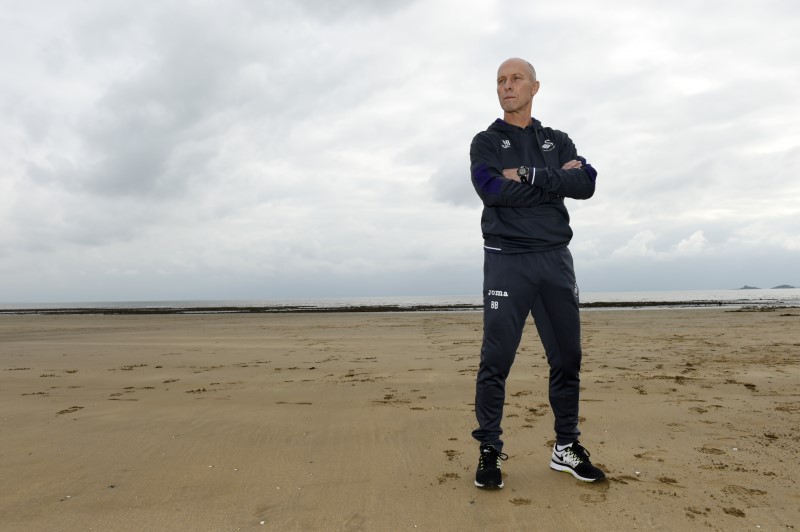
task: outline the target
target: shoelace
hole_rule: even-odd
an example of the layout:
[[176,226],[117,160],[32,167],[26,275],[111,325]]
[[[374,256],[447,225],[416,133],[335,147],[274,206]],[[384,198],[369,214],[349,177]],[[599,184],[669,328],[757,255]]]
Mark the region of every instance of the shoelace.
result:
[[572,446],[573,452],[583,461],[589,461],[590,452],[581,445],[576,441]]
[[590,454],[587,450],[576,441],[569,447],[563,450],[566,453],[568,453],[575,457],[578,461],[578,463],[585,462],[589,462],[589,458]]
[[498,452],[494,447],[490,447],[485,449],[481,452],[479,467],[482,469],[492,462],[488,460],[484,463],[484,458],[496,458],[496,465],[499,469],[502,461],[508,460],[508,456],[504,453]]

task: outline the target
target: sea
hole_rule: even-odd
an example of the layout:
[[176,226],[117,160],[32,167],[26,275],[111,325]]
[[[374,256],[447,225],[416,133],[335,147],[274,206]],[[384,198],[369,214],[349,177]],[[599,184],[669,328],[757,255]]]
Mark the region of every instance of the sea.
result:
[[[22,303],[0,303],[0,313],[61,312],[77,312],[83,310],[88,312],[115,311],[120,313],[157,312],[259,312],[346,311],[350,310],[369,311],[430,311],[435,310],[476,311],[482,308],[482,294],[474,295],[361,297],[302,299],[220,300],[136,301],[56,302]],[[688,308],[711,307],[800,307],[800,288],[775,289],[695,290],[688,291],[580,292],[580,303],[584,310],[616,308]]]

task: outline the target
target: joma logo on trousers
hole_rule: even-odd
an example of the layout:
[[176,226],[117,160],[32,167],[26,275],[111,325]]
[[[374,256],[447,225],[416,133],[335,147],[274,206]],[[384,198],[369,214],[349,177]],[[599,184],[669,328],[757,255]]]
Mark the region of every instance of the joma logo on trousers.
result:
[[488,290],[488,296],[507,297],[508,297],[508,295],[507,291],[492,290]]

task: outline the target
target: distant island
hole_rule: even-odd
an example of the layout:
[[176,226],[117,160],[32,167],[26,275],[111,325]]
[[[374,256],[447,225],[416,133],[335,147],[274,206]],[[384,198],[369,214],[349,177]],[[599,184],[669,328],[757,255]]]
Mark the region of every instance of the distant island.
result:
[[[742,286],[736,290],[757,290],[762,288],[746,285]],[[772,289],[793,289],[797,287],[791,285],[787,285],[783,284],[785,285],[781,285],[773,287]]]

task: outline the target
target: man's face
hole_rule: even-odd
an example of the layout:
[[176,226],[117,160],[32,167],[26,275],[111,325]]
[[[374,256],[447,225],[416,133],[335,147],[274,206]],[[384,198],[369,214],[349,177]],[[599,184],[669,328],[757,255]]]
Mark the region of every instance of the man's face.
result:
[[517,60],[510,60],[503,63],[498,70],[497,79],[497,92],[499,101],[503,110],[508,113],[522,110],[531,104],[533,97],[539,89],[539,82],[534,80],[530,69],[525,62]]

